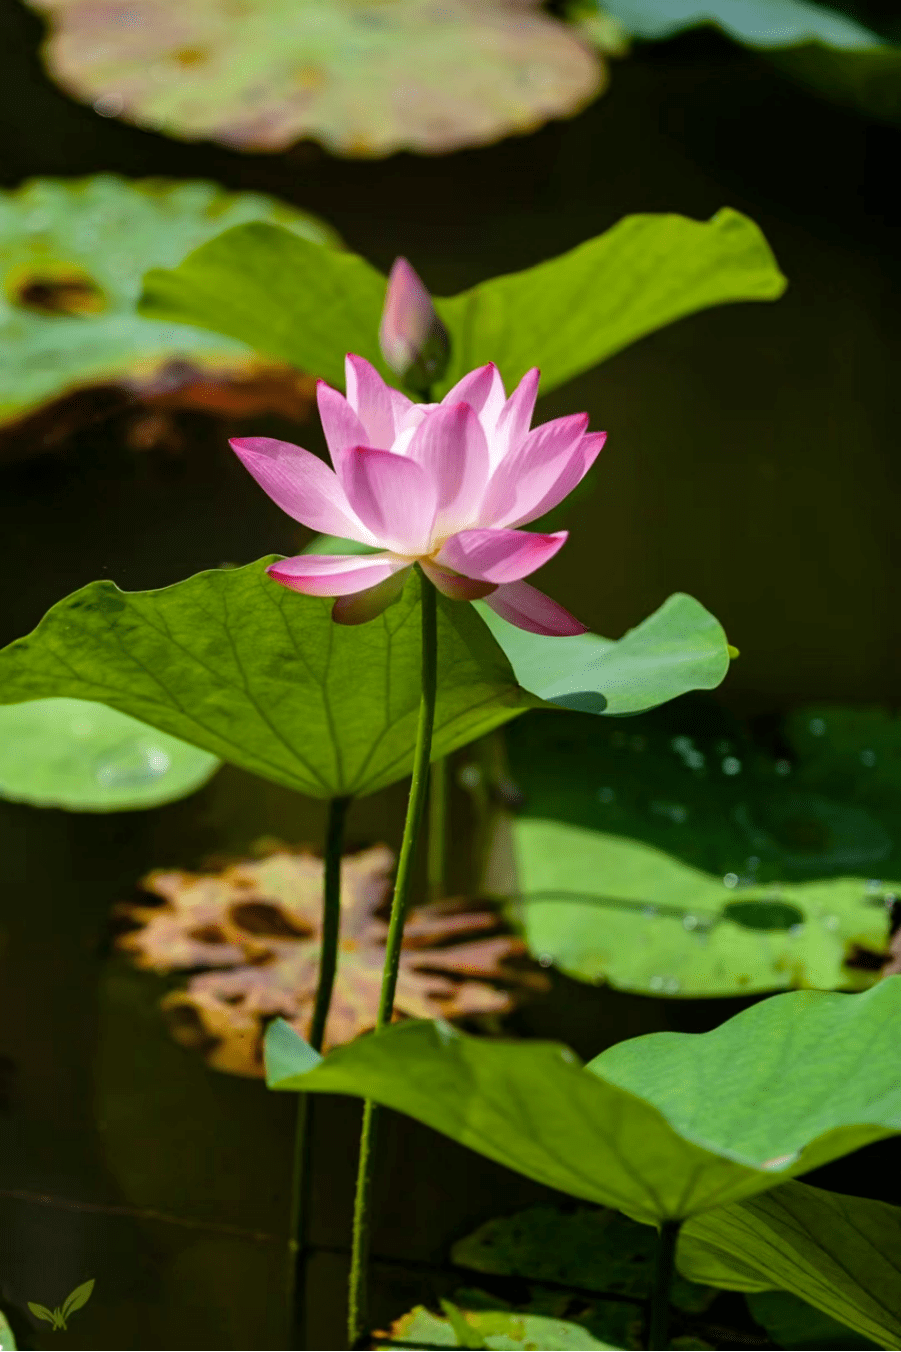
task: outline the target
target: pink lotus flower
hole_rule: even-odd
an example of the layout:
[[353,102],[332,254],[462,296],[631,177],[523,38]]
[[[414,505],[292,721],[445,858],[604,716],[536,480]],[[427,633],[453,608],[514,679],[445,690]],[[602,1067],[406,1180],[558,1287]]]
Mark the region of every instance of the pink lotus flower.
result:
[[380,552],[354,555],[302,555],[273,564],[267,571],[276,581],[303,594],[337,598],[331,615],[338,623],[355,624],[373,619],[401,594],[407,572],[416,563],[444,595],[461,601],[482,598],[504,619],[532,633],[561,636],[583,633],[586,628],[560,605],[522,580],[559,552],[569,532],[531,533],[517,529],[555,507],[585,475],[604,444],[606,433],[586,434],[588,414],[566,416],[529,430],[539,381],[538,369],[529,370],[509,399],[493,363],[469,373],[437,404],[417,404],[387,385],[366,360],[349,354],[346,361],[347,398],[320,380],[317,390],[319,410],[334,469],[303,448],[269,438],[237,438],[230,443],[256,481],[285,512],[311,529],[374,547]]

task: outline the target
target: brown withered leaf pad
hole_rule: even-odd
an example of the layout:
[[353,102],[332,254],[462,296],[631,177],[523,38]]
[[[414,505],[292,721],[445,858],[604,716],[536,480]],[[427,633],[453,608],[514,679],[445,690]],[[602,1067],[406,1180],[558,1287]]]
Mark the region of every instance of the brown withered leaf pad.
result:
[[[122,904],[116,914],[136,927],[120,937],[117,944],[141,967],[159,972],[193,971],[184,990],[166,995],[162,1004],[174,1036],[183,1044],[200,1050],[211,1067],[237,1074],[262,1076],[262,1038],[266,1022],[273,1016],[285,1017],[304,1037],[309,1033],[319,965],[323,874],[322,861],[310,852],[279,847],[261,859],[240,861],[212,874],[158,869],[140,884],[157,902]],[[501,930],[497,914],[486,906],[457,899],[412,908],[407,921],[396,998],[396,1017],[448,1018],[505,1012],[528,990],[545,990],[548,979],[526,963],[522,940]],[[374,1026],[384,958],[393,854],[380,845],[342,860],[342,918],[338,969],[324,1049],[346,1042]]]

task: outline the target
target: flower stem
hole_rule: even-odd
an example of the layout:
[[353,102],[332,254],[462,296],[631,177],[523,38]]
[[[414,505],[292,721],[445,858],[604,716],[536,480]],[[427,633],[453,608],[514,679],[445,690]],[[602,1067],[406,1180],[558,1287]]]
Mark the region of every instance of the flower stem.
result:
[[670,1301],[670,1292],[674,1270],[676,1245],[681,1222],[677,1220],[665,1220],[661,1223],[656,1246],[654,1280],[651,1299],[647,1349],[666,1349],[669,1343]]
[[432,763],[430,769],[428,802],[427,863],[428,897],[431,902],[439,900],[447,896],[447,818],[449,802],[449,767],[447,758],[440,758]]
[[[437,676],[437,598],[434,586],[421,574],[421,698],[412,776],[406,818],[397,871],[388,932],[380,998],[375,1027],[377,1032],[391,1021],[416,847],[422,824],[428,788],[428,771],[435,711]],[[369,1100],[364,1107],[355,1201],[348,1312],[348,1339],[350,1348],[361,1347],[368,1329],[368,1291],[367,1274],[371,1221],[370,1217],[377,1106]]]
[[[345,824],[350,798],[338,797],[329,801],[324,859],[322,938],[318,982],[309,1037],[310,1044],[319,1052],[322,1048],[336,974],[340,925],[341,866]],[[302,1346],[301,1333],[303,1324],[307,1246],[306,1233],[309,1204],[312,1102],[308,1094],[299,1094],[296,1115],[288,1251],[287,1296],[290,1347]]]

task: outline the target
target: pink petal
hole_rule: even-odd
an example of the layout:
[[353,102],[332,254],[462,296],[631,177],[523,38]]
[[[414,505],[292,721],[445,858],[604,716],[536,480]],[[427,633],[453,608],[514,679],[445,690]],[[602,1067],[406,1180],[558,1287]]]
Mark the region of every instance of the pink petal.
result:
[[383,449],[390,449],[401,420],[412,404],[404,395],[388,386],[373,366],[363,358],[349,353],[345,361],[347,401],[366,429],[365,443]]
[[496,434],[498,444],[496,448],[501,457],[519,444],[529,432],[539,386],[540,372],[538,368],[531,368],[523,377],[503,407],[497,421]]
[[371,589],[409,567],[409,562],[386,553],[366,555],[301,555],[282,560],[267,569],[268,575],[286,587],[310,596],[338,597]]
[[341,458],[344,452],[356,445],[367,443],[368,435],[360,419],[345,397],[321,379],[317,383],[317,401],[323,430],[333,465],[340,477],[341,469]]
[[282,510],[303,524],[321,533],[352,539],[368,544],[376,544],[377,540],[358,518],[348,500],[345,491],[333,470],[309,452],[292,444],[265,437],[231,439],[230,444],[245,466],[264,490]]
[[606,433],[585,434],[588,418],[586,413],[557,419],[537,427],[506,454],[493,475],[484,499],[482,518],[499,526],[517,527],[536,519],[562,501],[582,479],[594,462],[606,439]]
[[333,622],[346,625],[354,625],[364,623],[376,617],[401,596],[407,577],[409,565],[371,588],[356,593],[338,597],[333,606],[331,614]]
[[413,557],[427,552],[437,507],[437,485],[419,464],[405,456],[370,447],[357,446],[345,454],[343,479],[352,508],[382,546],[397,553]]
[[564,531],[546,535],[503,529],[477,529],[462,531],[448,540],[437,555],[437,562],[469,577],[499,584],[515,582],[539,568],[557,553],[568,537],[568,532]]
[[441,402],[446,405],[462,402],[468,403],[475,411],[489,436],[493,432],[506,399],[506,395],[500,374],[494,362],[467,374],[445,395]]
[[421,560],[420,565],[423,571],[440,592],[451,599],[470,601],[484,598],[496,590],[496,585],[469,578],[444,568],[429,560]]
[[485,433],[473,409],[465,403],[437,406],[426,414],[415,430],[406,450],[406,455],[420,465],[436,486],[438,509],[433,531],[436,540],[464,528],[480,518],[475,514],[483,497],[489,474],[489,453]]
[[588,627],[579,622],[569,611],[528,583],[519,581],[499,587],[485,601],[501,618],[522,629],[535,634],[556,637],[569,637],[588,632]]

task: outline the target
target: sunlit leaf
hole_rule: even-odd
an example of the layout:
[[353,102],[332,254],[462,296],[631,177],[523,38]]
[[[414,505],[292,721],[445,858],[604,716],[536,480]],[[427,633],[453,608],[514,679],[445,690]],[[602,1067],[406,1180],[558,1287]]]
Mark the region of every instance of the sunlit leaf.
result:
[[0,1352],[16,1352],[17,1344],[11,1327],[4,1313],[0,1309]]
[[787,993],[756,1004],[706,1034],[660,1033],[619,1042],[594,1059],[587,1068],[654,1105],[680,1134],[711,1149],[765,1167],[801,1173],[877,1139],[901,1131],[901,1081],[895,1067],[894,1049],[901,1029],[901,978],[892,977],[863,993],[851,995],[813,991]]
[[885,1348],[898,1347],[901,1337],[901,1209],[876,1200],[839,1194],[797,1183],[789,1183],[766,1194],[707,1213],[690,1221],[680,1235],[678,1258],[680,1268],[695,1280],[730,1289],[752,1291],[773,1287],[788,1291]]
[[[186,987],[167,994],[162,1005],[175,1038],[200,1051],[214,1069],[252,1076],[263,1075],[262,1042],[265,1025],[274,1014],[284,1017],[301,1035],[309,1035],[321,955],[323,861],[305,851],[277,849],[260,859],[241,860],[216,873],[199,874],[173,870],[157,870],[141,881],[145,899],[118,907],[118,915],[132,926],[118,944],[141,967],[160,972],[192,971]],[[523,950],[522,940],[500,931],[497,913],[475,903],[445,901],[412,908],[407,917],[395,1005],[398,1017],[456,1017],[510,1011],[518,990],[546,987],[544,975],[515,965]],[[326,1049],[343,1043],[374,1027],[385,959],[386,915],[394,857],[386,847],[376,847],[342,860],[341,939],[336,979],[325,1036]]]
[[218,759],[207,752],[138,721],[103,704],[76,699],[51,699],[0,706],[0,796],[34,806],[63,808],[72,811],[113,811],[148,808],[184,797],[202,786],[219,767]]
[[[743,887],[738,897],[729,885],[737,876],[714,877],[643,843],[565,823],[526,816],[498,828],[511,831],[515,863],[515,902],[512,909],[522,925],[531,952],[553,962],[570,976],[644,994],[715,997],[785,989],[795,986],[825,989],[865,987],[875,981],[888,943],[888,916],[880,894],[873,893],[866,878],[842,878],[795,884]],[[873,956],[868,967],[859,963],[861,951]]]
[[12,191],[0,191],[0,339],[4,357],[0,373],[0,422],[9,422],[79,388],[100,383],[122,385],[138,392],[234,379],[240,382],[254,379],[260,364],[244,344],[165,321],[151,321],[134,313],[143,274],[148,268],[174,266],[186,252],[233,226],[260,219],[281,225],[289,236],[320,245],[337,244],[335,232],[313,217],[258,193],[231,194],[208,182],[128,181],[110,174],[84,179],[36,179]]
[[[436,393],[443,393],[472,366],[494,360],[509,387],[532,365],[541,367],[543,394],[673,320],[716,305],[741,300],[775,300],[787,285],[758,226],[740,213],[725,208],[706,223],[675,215],[638,215],[625,218],[604,234],[533,268],[492,279],[435,305],[451,336],[452,362]],[[372,361],[390,379],[376,344],[386,279],[360,257],[316,247],[271,225],[253,225],[233,230],[193,252],[177,269],[152,271],[146,278],[140,309],[148,317],[204,326],[240,339],[259,351],[315,372],[342,387],[344,353],[354,351]]]
[[211,139],[239,149],[278,151],[305,137],[318,140],[336,154],[379,157],[403,149],[433,154],[535,130],[549,120],[573,114],[600,92],[605,82],[604,64],[565,25],[543,13],[537,0],[443,0],[440,9],[427,0],[348,0],[340,5],[331,0],[247,0],[238,10],[223,0],[145,0],[134,16],[114,0],[32,0],[52,24],[44,55],[51,73],[65,88],[107,116],[115,116],[186,139]]
[[893,1058],[901,1017],[901,980],[892,978],[861,996],[809,993],[774,996],[705,1035],[656,1034],[618,1044],[583,1068],[570,1050],[553,1043],[507,1042],[466,1037],[445,1024],[414,1022],[394,1026],[336,1049],[311,1069],[309,1046],[281,1020],[271,1024],[266,1037],[267,1082],[274,1089],[349,1094],[371,1099],[411,1116],[455,1140],[542,1183],[653,1224],[665,1217],[684,1218],[761,1192],[882,1137],[901,1132],[901,1087]]
[[570,638],[545,637],[526,632],[504,621],[482,602],[475,605],[506,654],[521,685],[547,701],[573,710],[610,715],[631,714],[655,707],[694,689],[710,689],[720,684],[728,671],[729,661],[727,639],[719,622],[695,599],[683,593],[674,593],[651,615],[617,641],[590,633]]
[[[342,627],[331,622],[331,601],[298,595],[274,583],[264,572],[272,557],[240,568],[207,571],[162,590],[127,593],[107,581],[93,583],[54,605],[34,632],[0,651],[0,703],[16,703],[42,697],[63,696],[100,701],[273,781],[318,797],[369,793],[406,775],[411,768],[420,696],[420,637],[417,575],[413,571],[402,597],[379,618],[361,627]],[[434,754],[439,757],[523,711],[536,701],[517,687],[505,657],[471,606],[439,598],[439,672]]]

